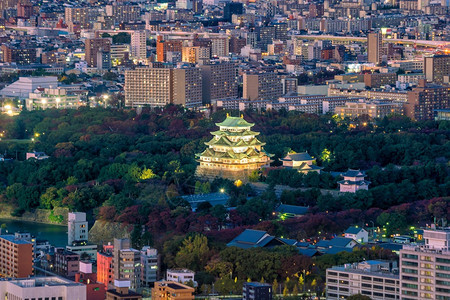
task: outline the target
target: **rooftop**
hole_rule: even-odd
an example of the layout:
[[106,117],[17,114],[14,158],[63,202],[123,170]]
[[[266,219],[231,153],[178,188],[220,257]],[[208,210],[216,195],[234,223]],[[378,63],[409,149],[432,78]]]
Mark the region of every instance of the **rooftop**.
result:
[[217,126],[222,127],[241,127],[245,128],[246,127],[251,127],[255,125],[253,123],[249,123],[242,118],[244,117],[232,117],[228,115],[227,114],[227,118],[224,121],[220,123],[216,123]]
[[0,238],[4,239],[10,242],[17,244],[33,244],[32,242],[24,240],[25,239],[18,239],[13,235],[0,235]]

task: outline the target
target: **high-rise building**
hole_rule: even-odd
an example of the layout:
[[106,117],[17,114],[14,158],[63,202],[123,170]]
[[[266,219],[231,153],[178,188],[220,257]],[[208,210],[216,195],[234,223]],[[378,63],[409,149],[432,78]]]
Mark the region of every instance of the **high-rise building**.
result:
[[158,280],[160,272],[160,258],[157,249],[152,248],[148,246],[144,246],[141,250],[141,265],[142,269],[141,274],[141,287],[149,287]]
[[206,47],[194,46],[188,46],[182,48],[182,61],[194,64],[200,62],[204,63],[208,63],[211,57],[211,49]]
[[441,84],[445,82],[444,79],[445,76],[450,76],[450,55],[436,55],[431,57],[424,57],[424,73],[427,80],[431,82]]
[[86,213],[82,212],[69,212],[68,217],[68,245],[71,245],[74,241],[78,241],[87,240],[88,238],[88,223],[86,220]]
[[103,249],[97,253],[97,281],[104,284],[107,287],[113,283],[114,279],[114,275],[113,270],[114,270],[113,259],[113,251],[114,245],[109,244],[107,245],[103,245]]
[[225,37],[212,37],[210,38],[211,42],[211,56],[216,57],[225,57],[229,55],[229,40],[227,36],[223,36]]
[[28,19],[33,15],[33,6],[29,4],[18,3],[17,6],[17,17]]
[[114,18],[116,23],[123,23],[132,22],[140,20],[141,8],[137,5],[127,4],[125,5],[122,4],[118,5],[106,5],[105,9],[106,13],[106,15]]
[[442,229],[425,229],[423,235],[425,242],[424,246],[412,245],[405,245],[400,251],[400,268],[401,294],[402,299],[409,299],[413,300],[424,299],[450,299],[450,291],[449,287],[450,283],[450,228],[444,228]]
[[67,250],[63,248],[55,248],[55,261],[54,268],[56,273],[62,276],[67,277],[73,277],[79,271],[80,255],[76,253]]
[[381,33],[369,33],[367,39],[367,48],[368,62],[378,64],[382,62],[382,37]]
[[421,79],[419,82],[418,87],[412,89],[412,91],[408,91],[407,97],[407,101],[404,106],[405,108],[405,114],[412,119],[417,120],[433,120],[438,109],[446,109],[450,107],[450,86],[444,86],[426,83],[426,79]]
[[0,294],[9,299],[14,299],[18,298],[23,299],[30,299],[77,300],[86,300],[86,286],[80,283],[75,282],[55,276],[47,277],[23,278],[15,280],[0,281]]
[[192,67],[185,67],[181,68],[173,69],[173,103],[182,105],[188,108],[194,108],[198,107],[202,105],[202,74],[201,69]]
[[201,65],[200,67],[202,70],[202,74],[203,100],[203,104],[208,104],[212,100],[228,98],[235,98],[238,96],[237,79],[237,74],[236,67],[233,63],[225,62],[217,63]]
[[227,22],[231,22],[232,16],[233,15],[239,15],[243,14],[243,4],[239,2],[229,2],[225,4],[224,11],[224,18]]
[[97,67],[97,54],[99,51],[110,52],[111,46],[111,39],[107,38],[91,38],[93,39],[88,38],[85,42],[85,60],[90,67]]
[[82,30],[83,29],[90,28],[97,15],[97,14],[96,10],[91,8],[92,7],[65,7],[65,22],[68,24],[79,24]]
[[33,274],[33,243],[14,235],[0,235],[0,277],[19,278],[24,278]]
[[280,78],[277,73],[271,72],[264,72],[260,73],[245,73],[243,76],[243,98],[251,100],[275,100],[282,96],[283,92],[283,89]]
[[14,63],[21,65],[31,64],[36,62],[37,57],[35,48],[25,47],[17,47],[7,44],[2,44],[0,48],[2,53],[2,58],[3,62]]
[[152,289],[152,300],[175,300],[177,299],[182,300],[194,300],[194,288],[188,286],[180,283],[169,281],[160,281],[155,283],[155,285]]
[[131,58],[134,59],[141,60],[146,59],[147,55],[147,44],[146,46],[147,38],[147,34],[145,30],[141,31],[134,31],[131,35]]
[[166,60],[166,53],[169,52],[182,52],[183,41],[181,40],[164,40],[162,36],[158,36],[157,39],[157,46],[156,44],[157,50],[157,61],[160,62],[165,62]]
[[113,260],[114,266],[114,277],[115,281],[120,280],[130,281],[130,288],[135,290],[141,286],[140,279],[141,281],[141,264],[140,251],[135,249],[131,248],[131,243],[129,239],[118,239],[114,238],[114,251],[113,249],[114,256]]
[[244,38],[231,36],[230,40],[229,41],[229,49],[230,53],[239,54],[241,53],[241,49],[247,44],[247,40]]

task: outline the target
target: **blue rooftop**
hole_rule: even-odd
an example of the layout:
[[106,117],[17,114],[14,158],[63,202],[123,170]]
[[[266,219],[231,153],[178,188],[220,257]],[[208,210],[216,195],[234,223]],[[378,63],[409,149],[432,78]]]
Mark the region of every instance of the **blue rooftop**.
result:
[[297,206],[284,204],[280,204],[275,210],[275,212],[282,213],[288,213],[296,215],[304,215],[308,212],[309,208],[307,207],[301,206]]
[[16,244],[33,244],[29,241],[28,241],[21,239],[16,239],[14,235],[0,235],[0,239],[1,238]]
[[181,197],[188,202],[191,206],[192,210],[195,211],[200,203],[207,202],[211,204],[213,206],[218,205],[222,205],[226,206],[230,198],[228,194],[222,193],[209,193],[207,194],[186,195]]
[[354,226],[352,226],[348,228],[345,232],[345,233],[352,234],[358,234],[362,229],[363,231],[363,228]]
[[278,245],[285,245],[286,243],[279,239],[270,235],[265,231],[247,229],[231,241],[231,242],[227,244],[228,247],[233,246],[238,247],[243,249],[247,249],[255,247],[266,247]]

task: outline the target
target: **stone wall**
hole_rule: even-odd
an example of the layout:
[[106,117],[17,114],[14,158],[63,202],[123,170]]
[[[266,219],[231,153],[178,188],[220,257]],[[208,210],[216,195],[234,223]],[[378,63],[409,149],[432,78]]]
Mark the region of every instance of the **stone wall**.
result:
[[113,243],[114,238],[129,238],[132,227],[118,223],[101,221],[97,220],[89,231],[89,242],[94,244],[101,245],[106,244],[109,242]]
[[10,214],[15,210],[12,206],[5,204],[0,204],[0,218],[7,219],[11,219],[16,220],[33,222],[49,224],[62,225],[67,226],[68,211],[69,212],[68,208],[56,208],[52,210],[46,209],[37,209],[32,212],[25,212],[21,217],[15,217]]

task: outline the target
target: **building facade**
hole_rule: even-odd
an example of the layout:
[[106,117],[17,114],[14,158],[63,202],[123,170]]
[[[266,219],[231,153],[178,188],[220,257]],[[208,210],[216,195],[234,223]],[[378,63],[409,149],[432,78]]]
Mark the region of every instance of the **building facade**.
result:
[[378,64],[382,62],[382,37],[381,33],[369,33],[367,39],[367,49],[368,61],[375,64]]
[[405,104],[405,114],[412,119],[417,120],[433,120],[436,115],[436,111],[440,109],[446,109],[450,107],[450,86],[444,86],[426,83],[426,80],[419,80],[419,85],[407,94],[408,96],[407,101]]
[[158,281],[160,282],[155,282],[155,286],[152,290],[152,295],[151,299],[156,300],[192,300],[195,298],[193,294],[195,290],[191,287],[180,283],[168,281]]
[[251,100],[275,100],[282,96],[283,92],[283,88],[280,77],[276,73],[272,72],[265,72],[263,73],[258,73],[254,74],[250,73],[245,73],[243,76],[243,98]]
[[29,241],[19,238],[14,235],[0,235],[0,277],[19,278],[24,278],[29,276],[33,274],[33,243]]

